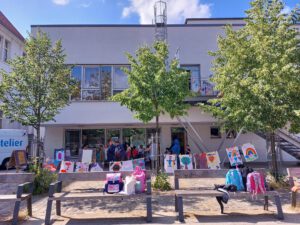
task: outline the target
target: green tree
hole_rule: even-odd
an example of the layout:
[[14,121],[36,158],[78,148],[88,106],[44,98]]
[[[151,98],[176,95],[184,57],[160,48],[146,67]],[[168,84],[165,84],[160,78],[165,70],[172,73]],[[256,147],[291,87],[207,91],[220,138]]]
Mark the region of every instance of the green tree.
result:
[[56,42],[54,47],[46,34],[39,32],[35,36],[30,36],[26,41],[24,49],[26,54],[15,58],[9,62],[11,72],[1,71],[2,79],[0,86],[0,98],[2,102],[1,109],[6,117],[21,124],[35,128],[37,136],[37,156],[40,156],[41,148],[40,131],[41,123],[53,120],[55,115],[68,103],[70,94],[75,90],[75,83],[70,77],[70,70],[69,66],[65,65],[65,56],[62,48],[61,41]]
[[[140,48],[136,51],[135,56],[127,54],[131,69],[123,68],[125,72],[128,76],[129,88],[113,97],[112,99],[121,103],[135,113],[135,117],[145,123],[149,123],[154,117],[156,121],[156,131],[157,155],[160,156],[160,150],[158,142],[159,122],[159,118],[161,114],[167,113],[172,117],[185,114],[188,106],[184,101],[190,93],[189,86],[189,74],[185,71],[179,68],[179,60],[173,59],[167,64],[169,52],[167,44],[164,42],[154,42],[153,47],[145,46]],[[160,164],[162,159],[158,156],[156,161]],[[159,170],[160,165],[156,168]]]
[[261,131],[267,133],[271,144],[272,164],[272,171],[276,178],[278,173],[275,145],[275,134],[276,130],[282,128],[289,123],[291,124],[291,130],[295,131],[298,127],[300,120],[296,113],[300,106],[300,41],[297,37],[299,31],[293,26],[298,19],[299,22],[299,11],[293,10],[288,14],[282,14],[285,5],[279,0],[255,0],[251,2],[251,7],[247,12],[246,25],[240,29],[237,30],[228,25],[225,29],[225,36],[218,37],[218,50],[210,53],[214,58],[213,65],[214,76],[212,80],[216,85],[216,90],[220,91],[219,98],[211,100],[210,106],[202,106],[211,112],[224,123],[225,127],[233,129],[243,129],[247,131]]

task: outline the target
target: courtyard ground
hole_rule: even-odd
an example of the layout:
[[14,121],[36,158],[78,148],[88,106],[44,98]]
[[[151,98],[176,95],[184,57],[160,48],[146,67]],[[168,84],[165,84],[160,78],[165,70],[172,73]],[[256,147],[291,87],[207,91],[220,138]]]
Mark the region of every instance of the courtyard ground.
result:
[[[208,224],[235,224],[233,225],[260,224],[268,225],[275,224],[300,224],[300,208],[294,209],[290,208],[290,194],[289,190],[280,190],[285,216],[285,221],[278,221],[274,214],[276,210],[273,199],[270,199],[269,211],[263,211],[263,203],[262,199],[254,200],[249,196],[249,200],[230,200],[225,207],[225,214],[221,216],[218,202],[213,198],[194,198],[184,199],[185,224],[197,224],[201,223]],[[99,224],[146,224],[145,219],[146,212],[144,203],[134,202],[110,202],[94,201],[72,202],[62,202],[62,216],[56,216],[54,210],[52,212],[53,225],[76,225]],[[176,219],[176,214],[174,211],[174,198],[170,196],[159,196],[153,198],[153,224],[180,224]],[[20,216],[20,225],[39,225],[44,223],[44,218],[46,209],[47,195],[42,196],[34,196],[33,213],[34,217],[29,219],[26,215],[25,202],[23,204],[23,209]],[[190,179],[181,181],[181,188],[202,187],[213,187],[213,184],[220,184],[224,183],[224,179]],[[93,189],[101,188],[104,184],[100,182],[74,182],[64,187],[64,190],[80,191],[82,189]],[[9,225],[13,206],[8,204],[2,204],[0,207],[0,225]],[[6,184],[0,188],[0,193],[12,192],[16,190],[16,186]],[[172,182],[173,177],[170,177],[170,181]]]

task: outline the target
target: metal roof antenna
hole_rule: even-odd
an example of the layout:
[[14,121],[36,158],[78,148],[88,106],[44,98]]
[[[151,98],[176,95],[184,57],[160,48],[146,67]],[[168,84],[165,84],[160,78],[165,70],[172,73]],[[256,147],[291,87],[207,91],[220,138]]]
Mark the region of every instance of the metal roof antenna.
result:
[[166,41],[167,43],[167,4],[165,1],[159,0],[160,1],[156,1],[154,5],[154,13],[155,31],[155,40],[158,41]]

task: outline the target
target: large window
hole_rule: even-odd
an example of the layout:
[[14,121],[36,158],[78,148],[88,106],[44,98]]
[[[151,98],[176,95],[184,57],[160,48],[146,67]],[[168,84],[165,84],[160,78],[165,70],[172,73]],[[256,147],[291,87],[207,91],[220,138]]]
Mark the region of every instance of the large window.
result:
[[7,40],[5,40],[4,45],[4,52],[3,61],[7,62],[9,60],[10,56],[10,42]]
[[122,69],[123,66],[114,66],[113,83],[113,94],[115,94],[121,92],[129,87],[128,82],[128,78],[127,73],[126,75]]
[[87,148],[99,148],[101,144],[104,145],[105,143],[105,130],[103,129],[83,129],[82,132],[82,144],[83,146],[86,145],[89,147]]
[[106,137],[107,143],[110,143],[108,142],[112,140],[116,141],[116,140],[120,141],[121,134],[121,130],[119,129],[107,129],[106,132]]
[[100,69],[100,74],[101,80],[100,78],[101,84],[101,100],[106,100],[110,98],[112,93],[112,84],[111,79],[112,67],[110,66],[101,66]]
[[71,72],[72,76],[76,81],[77,85],[77,87],[76,91],[71,97],[72,100],[81,100],[81,90],[82,68],[81,66],[75,66],[72,70]]
[[65,146],[66,150],[70,150],[71,156],[78,156],[79,154],[79,149],[81,148],[80,144],[80,130],[66,130],[65,133]]
[[137,147],[141,145],[144,146],[146,145],[146,139],[145,141],[146,136],[145,129],[143,128],[124,128],[126,129],[122,129],[123,137],[123,143],[125,142],[132,146],[136,146]]
[[188,66],[189,65],[180,67],[186,70],[190,73],[189,87],[191,91],[197,93],[201,93],[200,76],[200,66],[198,65],[192,65]]
[[82,100],[100,100],[100,74],[99,67],[85,67],[84,69],[84,73],[82,85]]

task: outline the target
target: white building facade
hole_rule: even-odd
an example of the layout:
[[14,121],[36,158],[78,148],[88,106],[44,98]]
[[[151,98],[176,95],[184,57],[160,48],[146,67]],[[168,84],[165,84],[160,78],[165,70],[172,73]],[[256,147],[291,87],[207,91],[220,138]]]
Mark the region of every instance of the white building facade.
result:
[[[134,118],[134,113],[117,103],[109,100],[112,95],[128,88],[127,77],[122,71],[120,67],[129,66],[125,53],[133,54],[142,45],[150,45],[154,42],[155,25],[32,25],[32,34],[36,33],[38,29],[47,33],[53,42],[61,39],[66,56],[66,64],[75,65],[72,71],[72,76],[78,80],[80,91],[71,98],[70,105],[66,107],[55,117],[55,121],[45,123],[45,141],[44,145],[47,156],[53,158],[54,149],[59,148],[70,149],[72,157],[78,157],[83,145],[88,144],[90,148],[97,148],[101,144],[107,144],[112,137],[116,137],[122,142],[129,142],[133,145],[146,145],[151,143],[154,133],[155,121],[145,124]],[[189,100],[193,103],[206,100],[216,94],[213,90],[209,79],[212,75],[211,68],[212,57],[207,52],[217,50],[217,37],[224,33],[223,26],[230,23],[237,29],[244,25],[244,21],[240,19],[187,19],[185,24],[171,25],[167,26],[170,57],[174,56],[178,48],[180,48],[180,65],[191,73],[190,89],[200,96]],[[225,149],[233,144],[234,138],[228,137],[220,148],[221,143],[225,134],[220,133],[216,119],[201,110],[196,106],[191,106],[186,117],[202,139],[206,148],[201,150],[215,151],[219,149],[221,161],[228,161],[226,156]],[[160,119],[160,144],[162,151],[171,145],[173,137],[178,137],[182,146],[182,153],[189,144],[193,153],[200,152],[194,140],[198,138],[189,136],[179,121],[163,114]],[[236,141],[236,146],[251,142],[257,148],[260,162],[267,162],[266,140],[252,133],[242,133]],[[290,162],[296,159],[283,152],[282,158]]]

